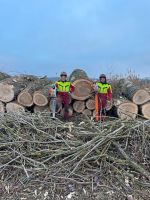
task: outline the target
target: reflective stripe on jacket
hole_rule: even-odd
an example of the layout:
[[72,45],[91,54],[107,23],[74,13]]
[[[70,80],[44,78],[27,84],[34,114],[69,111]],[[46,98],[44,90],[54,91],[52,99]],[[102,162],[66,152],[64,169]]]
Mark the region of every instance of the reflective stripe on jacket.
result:
[[112,94],[112,89],[110,84],[106,83],[97,82],[96,84],[97,88],[97,92],[103,94],[107,94],[108,93],[108,89]]
[[58,81],[57,83],[56,81],[57,87],[57,91],[60,92],[70,92],[70,90],[71,82],[66,82],[68,81],[62,82],[63,81]]

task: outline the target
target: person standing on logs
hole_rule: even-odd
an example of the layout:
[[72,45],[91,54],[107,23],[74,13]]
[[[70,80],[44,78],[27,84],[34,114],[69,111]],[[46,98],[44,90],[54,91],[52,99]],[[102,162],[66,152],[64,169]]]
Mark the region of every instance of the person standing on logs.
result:
[[105,120],[106,112],[107,101],[112,101],[112,90],[111,85],[107,83],[106,75],[105,74],[101,74],[99,77],[99,81],[95,82],[94,86],[94,90],[96,93],[97,97],[97,101],[98,105],[96,105],[98,109],[98,111],[96,119],[98,122],[99,120],[103,121]]
[[57,91],[58,104],[59,103],[61,103],[63,106],[65,111],[64,114],[64,118],[66,121],[69,117],[69,97],[70,93],[74,92],[75,88],[71,83],[72,82],[67,81],[67,74],[66,72],[62,72],[60,75],[60,80],[58,80],[55,84]]

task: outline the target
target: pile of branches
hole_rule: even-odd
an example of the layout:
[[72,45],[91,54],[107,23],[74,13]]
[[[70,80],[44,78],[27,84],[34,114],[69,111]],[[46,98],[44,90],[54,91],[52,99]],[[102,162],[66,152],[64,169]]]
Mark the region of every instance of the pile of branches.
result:
[[36,199],[70,199],[67,195],[71,193],[73,195],[71,199],[143,199],[148,200],[150,193],[150,121],[132,121],[124,121],[116,118],[112,118],[102,124],[90,120],[85,115],[82,122],[78,122],[78,116],[74,119],[74,123],[70,122],[64,123],[58,119],[54,120],[50,118],[48,113],[31,114],[21,113],[16,114],[12,113],[7,113],[0,117],[0,122],[1,126],[0,131],[0,191],[1,199],[30,199],[34,197]]

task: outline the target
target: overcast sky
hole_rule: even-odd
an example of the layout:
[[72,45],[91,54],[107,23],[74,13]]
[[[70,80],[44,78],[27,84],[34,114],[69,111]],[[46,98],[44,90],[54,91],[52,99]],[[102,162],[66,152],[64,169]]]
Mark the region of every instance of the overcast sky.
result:
[[141,75],[141,77],[150,77],[150,0],[0,0],[0,70],[11,73],[29,73],[39,75],[43,75],[54,76],[63,70],[69,73],[75,68],[80,68],[84,69],[88,72],[89,76],[96,77],[101,73],[125,73],[130,69]]

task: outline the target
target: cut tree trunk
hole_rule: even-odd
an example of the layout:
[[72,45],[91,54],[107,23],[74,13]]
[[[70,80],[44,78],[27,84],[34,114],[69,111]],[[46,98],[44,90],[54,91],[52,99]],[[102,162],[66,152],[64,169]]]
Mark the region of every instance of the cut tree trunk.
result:
[[140,110],[142,115],[143,115],[143,117],[150,120],[150,102],[149,102],[145,104],[140,106]]
[[28,80],[23,77],[15,77],[13,78],[8,78],[1,82],[0,83],[0,101],[7,103],[15,99],[22,90],[26,88],[29,82],[29,80]]
[[93,99],[88,99],[86,102],[86,106],[88,110],[94,110],[95,108],[95,100]]
[[78,113],[82,113],[84,111],[85,107],[85,102],[83,101],[76,101],[73,103],[73,107],[74,111],[76,111]]
[[5,112],[5,108],[3,102],[0,102],[0,113],[4,113]]
[[48,85],[47,84],[44,88],[38,91],[34,92],[33,97],[33,101],[35,105],[40,106],[46,106],[48,104],[48,100],[49,96],[48,91],[50,86]]
[[[69,117],[71,117],[73,114],[73,109],[70,105],[68,109],[69,113]],[[62,111],[60,112],[61,116],[65,117],[64,116],[65,110],[64,108],[60,110]]]
[[33,109],[34,111],[34,113],[43,112],[50,112],[50,110],[49,106],[41,106],[43,107],[35,105]]
[[130,100],[134,102],[135,104],[140,105],[141,105],[149,101],[150,100],[150,96],[148,92],[146,90],[142,89],[141,89],[137,86],[132,83],[132,82],[128,80],[122,79],[121,81],[120,79],[121,88],[122,86],[122,91],[123,95],[124,95]]
[[116,115],[117,113],[117,116],[123,120],[128,120],[135,119],[138,113],[138,106],[132,102],[124,99],[117,99],[119,100],[114,100],[114,110]]
[[92,94],[93,89],[93,85],[92,81],[84,79],[78,79],[80,80],[75,80],[77,81],[73,82],[74,87],[75,85],[75,91],[71,94],[73,95],[71,95],[73,99],[80,100],[85,100],[89,98]]
[[25,112],[25,107],[21,105],[20,105],[16,102],[10,102],[6,104],[6,111],[9,112]]
[[72,82],[73,82],[79,79],[88,79],[87,73],[83,70],[79,69],[75,69],[71,74],[69,78],[69,81]]
[[82,113],[87,116],[91,116],[92,115],[92,111],[88,109],[85,109]]
[[31,107],[33,104],[33,93],[37,90],[41,89],[42,88],[49,83],[49,81],[46,77],[45,79],[38,79],[33,82],[30,82],[26,88],[26,89],[21,92],[18,96],[17,99],[18,103],[26,107]]

